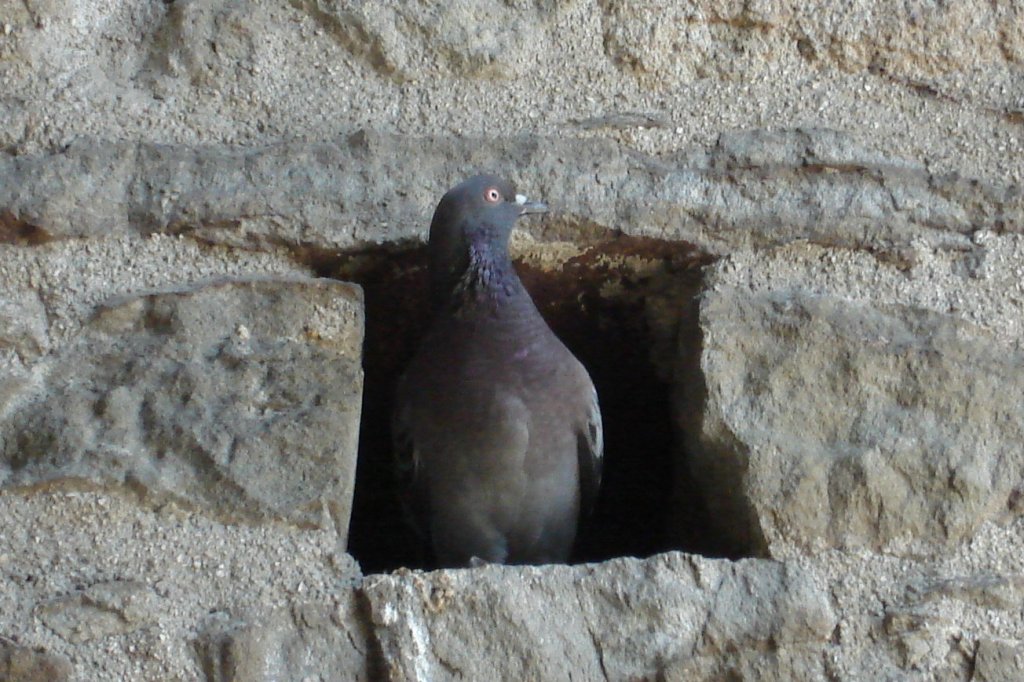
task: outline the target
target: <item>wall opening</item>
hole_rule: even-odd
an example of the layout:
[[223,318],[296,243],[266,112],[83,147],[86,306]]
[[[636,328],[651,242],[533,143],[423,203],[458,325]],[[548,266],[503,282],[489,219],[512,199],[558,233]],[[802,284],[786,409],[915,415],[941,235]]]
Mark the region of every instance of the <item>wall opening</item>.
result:
[[[714,556],[724,554],[709,532],[700,496],[683,465],[678,426],[673,423],[673,376],[679,373],[679,362],[698,355],[686,347],[699,342],[693,305],[700,288],[702,269],[712,259],[689,244],[603,233],[598,241],[586,245],[515,240],[512,248],[520,276],[550,326],[589,370],[599,393],[605,429],[606,459],[601,493],[594,514],[582,525],[573,563],[599,561],[618,556],[646,556],[673,548]],[[362,284],[366,298],[365,383],[356,484],[348,548],[367,574],[403,567],[432,568],[430,556],[404,519],[392,478],[389,422],[395,385],[429,323],[426,250],[422,247],[403,251],[380,249],[347,255],[339,264],[321,270],[322,274]]]

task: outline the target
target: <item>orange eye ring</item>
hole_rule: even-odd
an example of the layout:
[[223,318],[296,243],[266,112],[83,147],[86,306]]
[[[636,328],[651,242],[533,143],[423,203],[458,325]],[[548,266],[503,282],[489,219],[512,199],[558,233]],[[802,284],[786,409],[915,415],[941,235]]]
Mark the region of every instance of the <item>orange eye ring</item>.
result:
[[491,187],[486,189],[484,193],[484,198],[486,202],[491,203],[497,203],[502,200],[502,196],[499,190],[495,187]]

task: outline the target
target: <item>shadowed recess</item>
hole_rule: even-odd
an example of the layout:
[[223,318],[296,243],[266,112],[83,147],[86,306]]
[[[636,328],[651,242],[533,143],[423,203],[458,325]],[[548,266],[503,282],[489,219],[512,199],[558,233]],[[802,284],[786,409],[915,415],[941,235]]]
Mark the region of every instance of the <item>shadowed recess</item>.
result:
[[21,218],[9,210],[3,208],[0,212],[0,244],[5,243],[26,246],[36,246],[50,241],[51,237],[46,230],[28,221]]
[[[702,267],[711,260],[689,244],[615,235],[585,246],[531,243],[521,250],[515,267],[546,321],[590,372],[599,394],[605,428],[605,467],[601,491],[594,514],[582,523],[573,562],[598,561],[619,556],[646,556],[672,548],[707,554],[720,554],[714,541],[703,533],[704,507],[691,489],[687,472],[673,463],[682,454],[671,415],[672,379],[680,358],[697,357],[686,349],[698,340],[692,313],[694,300],[700,288]],[[356,482],[348,548],[367,573],[404,567],[431,568],[431,558],[403,517],[391,471],[390,417],[397,379],[410,360],[429,323],[428,285],[426,248],[394,252],[383,249],[345,255],[340,264],[323,262],[320,273],[361,284],[366,294],[366,331],[364,351],[365,385]],[[672,502],[674,480],[682,503]]]

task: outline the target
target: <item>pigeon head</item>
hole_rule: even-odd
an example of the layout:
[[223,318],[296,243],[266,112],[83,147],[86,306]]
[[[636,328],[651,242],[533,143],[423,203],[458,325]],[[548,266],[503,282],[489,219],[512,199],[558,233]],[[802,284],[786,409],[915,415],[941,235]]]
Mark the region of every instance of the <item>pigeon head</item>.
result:
[[486,266],[513,273],[508,254],[508,241],[516,219],[523,214],[545,212],[546,206],[541,203],[528,201],[523,195],[517,194],[512,183],[496,176],[484,174],[472,177],[449,190],[442,198],[435,211],[430,228],[429,247],[432,296],[436,306],[442,304],[452,292],[470,266]]

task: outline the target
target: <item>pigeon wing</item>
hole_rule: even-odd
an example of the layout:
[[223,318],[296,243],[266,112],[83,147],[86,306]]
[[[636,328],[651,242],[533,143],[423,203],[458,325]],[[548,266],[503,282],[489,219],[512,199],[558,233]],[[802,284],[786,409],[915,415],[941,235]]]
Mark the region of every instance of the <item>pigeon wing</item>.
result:
[[408,401],[401,399],[401,388],[396,408],[392,414],[391,424],[393,468],[400,499],[406,514],[412,525],[421,536],[426,537],[429,531],[429,497],[420,467],[420,455],[413,436],[412,409]]
[[604,443],[602,419],[596,391],[591,384],[590,389],[590,399],[586,413],[585,423],[577,430],[578,459],[581,499],[580,510],[581,518],[584,518],[592,512],[600,486],[602,476]]

